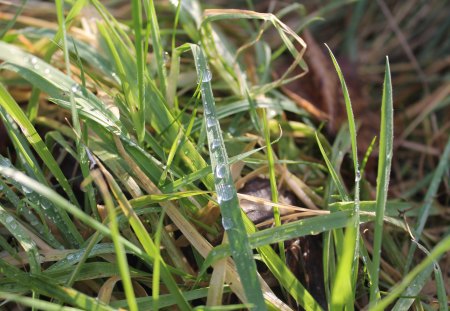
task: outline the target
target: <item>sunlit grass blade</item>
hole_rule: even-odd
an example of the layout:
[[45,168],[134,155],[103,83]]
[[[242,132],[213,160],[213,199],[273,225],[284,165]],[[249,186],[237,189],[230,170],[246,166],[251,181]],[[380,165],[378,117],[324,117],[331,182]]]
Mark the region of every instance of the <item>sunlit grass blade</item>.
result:
[[0,86],[0,104],[11,116],[21,128],[23,133],[29,142],[55,177],[67,194],[70,199],[74,204],[78,204],[74,194],[67,180],[61,170],[58,164],[37,132],[34,127],[30,122],[23,111],[7,91],[1,83]]
[[386,63],[383,90],[381,110],[380,139],[379,155],[377,179],[377,187],[376,202],[377,206],[374,233],[372,265],[372,283],[370,286],[370,299],[371,303],[375,303],[379,298],[379,273],[381,257],[381,249],[385,209],[387,199],[393,149],[393,103],[391,77],[389,64],[389,60],[386,56]]

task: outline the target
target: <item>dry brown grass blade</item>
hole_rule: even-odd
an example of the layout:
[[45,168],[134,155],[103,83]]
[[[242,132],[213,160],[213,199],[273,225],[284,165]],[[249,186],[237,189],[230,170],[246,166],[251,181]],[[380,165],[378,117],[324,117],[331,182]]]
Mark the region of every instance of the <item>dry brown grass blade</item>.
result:
[[[404,114],[409,118],[416,117],[412,122],[410,122],[406,129],[404,129],[398,141],[402,141],[406,139],[406,137],[414,131],[414,130],[429,114],[442,100],[450,94],[450,84],[442,86],[429,95],[419,102],[408,109]],[[396,121],[400,122],[402,121],[397,119]]]
[[112,293],[116,284],[121,280],[120,276],[112,276],[102,285],[99,291],[97,296],[98,300],[99,300],[108,304],[111,300],[112,296]]
[[308,45],[306,53],[311,71],[315,73],[313,78],[317,80],[317,85],[321,87],[318,91],[322,97],[325,110],[328,116],[329,121],[328,126],[332,130],[336,131],[337,122],[336,121],[337,113],[336,109],[337,105],[337,94],[338,80],[332,69],[333,68],[329,58],[326,57],[314,39],[311,33],[306,30],[303,34]]
[[295,102],[298,106],[306,111],[319,120],[323,121],[326,120],[330,120],[330,118],[328,114],[319,109],[313,104],[309,101],[294,92],[290,90],[287,87],[283,86],[281,88],[284,93]]

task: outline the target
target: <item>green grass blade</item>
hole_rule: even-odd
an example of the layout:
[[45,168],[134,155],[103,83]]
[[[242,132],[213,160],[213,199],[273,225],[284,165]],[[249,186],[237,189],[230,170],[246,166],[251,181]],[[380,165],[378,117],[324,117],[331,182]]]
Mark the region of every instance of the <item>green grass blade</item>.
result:
[[182,295],[180,289],[176,283],[167,267],[167,265],[161,258],[153,240],[150,236],[147,230],[132,208],[119,186],[110,173],[103,168],[102,171],[105,176],[108,183],[125,216],[128,218],[129,222],[142,246],[149,256],[153,257],[153,263],[157,260],[160,261],[159,266],[162,278],[164,282],[173,295],[177,298],[178,305],[181,310],[189,310],[191,309],[189,305]]
[[[360,186],[361,174],[359,168],[356,134],[356,126],[352,107],[348,90],[341,69],[329,47],[326,45],[340,81],[345,103],[351,141],[352,156],[353,160],[355,177],[354,211],[354,215],[346,230],[344,243],[345,245],[338,267],[335,284],[343,285],[341,289],[335,287],[333,292],[332,301],[334,297],[342,302],[346,302],[347,309],[352,309],[352,307],[356,291],[355,289],[358,270],[359,256],[359,216],[360,208],[359,204],[360,198]],[[346,278],[351,276],[348,283]],[[353,254],[348,253],[352,250]],[[350,288],[346,287],[350,284]]]
[[0,205],[0,221],[3,225],[15,238],[22,247],[26,253],[28,258],[28,261],[30,265],[30,269],[32,273],[37,274],[41,272],[39,253],[36,245],[29,235],[27,231],[23,228],[21,223],[13,216],[8,213],[2,205]]
[[379,157],[378,166],[376,202],[377,206],[374,233],[372,268],[372,283],[370,286],[370,299],[371,303],[376,303],[376,300],[379,299],[379,273],[381,257],[381,249],[384,217],[388,191],[389,180],[391,169],[391,165],[393,149],[393,104],[391,79],[389,63],[389,60],[386,56],[386,62],[381,111],[380,138]]
[[[442,179],[449,166],[450,150],[450,139],[448,139],[443,153],[438,164],[434,173],[426,194],[424,199],[424,203],[420,209],[417,218],[417,222],[415,227],[413,231],[413,235],[416,241],[419,241],[429,215],[433,200],[437,192]],[[414,252],[416,249],[416,243],[412,243],[409,251],[406,264],[405,271],[408,271],[409,267],[412,263]]]
[[249,303],[253,304],[252,310],[266,310],[266,307],[257,274],[255,262],[253,258],[253,254],[248,242],[248,238],[242,217],[236,192],[231,175],[227,154],[224,144],[219,124],[215,114],[215,105],[210,82],[211,80],[211,75],[203,52],[199,46],[193,45],[191,47],[197,67],[197,75],[201,84],[202,97],[205,113],[205,119],[215,185],[218,199],[222,215],[222,224],[228,236],[232,255],[242,282],[246,297]]
[[[144,80],[145,62],[143,50],[143,46],[141,30],[142,26],[142,6],[140,0],[132,0],[132,18],[135,36],[136,65],[136,69],[138,94],[138,103],[139,111],[141,111],[141,115],[145,115],[144,104],[145,96],[144,92],[145,92]],[[138,141],[142,142],[144,138],[145,134],[145,123],[144,123],[142,127],[140,132],[137,133]],[[143,117],[141,123],[146,121]]]
[[348,195],[345,189],[344,185],[339,176],[335,170],[328,157],[321,143],[317,134],[316,132],[316,140],[322,155],[323,159],[324,159],[327,166],[328,170],[335,185],[342,200],[346,201],[350,200]]
[[107,188],[105,180],[99,176],[93,178],[97,184],[99,189],[102,194],[108,213],[109,225],[111,232],[113,242],[116,256],[117,260],[117,263],[125,293],[126,298],[128,303],[128,308],[132,311],[137,311],[138,309],[132,284],[130,274],[129,268],[124,247],[123,246],[119,239],[120,235],[119,227],[114,204],[112,197]]
[[[23,111],[7,91],[0,83],[0,104],[11,116],[18,124],[21,128],[24,135],[46,165],[55,177],[67,194],[69,198],[74,204],[78,205],[78,203],[72,189],[53,156],[31,123],[28,119]],[[74,232],[74,236],[80,236],[78,234]]]
[[425,270],[442,256],[442,255],[450,250],[450,234],[442,240],[442,241],[438,243],[425,259],[413,269],[405,276],[403,278],[401,282],[391,289],[388,295],[380,301],[376,302],[376,305],[371,305],[370,310],[375,311],[379,311],[386,310],[388,306],[398,298],[403,292],[413,281],[419,274]]
[[57,285],[56,286],[51,278],[45,278],[41,276],[26,273],[15,267],[6,263],[4,260],[0,260],[0,269],[4,275],[12,281],[25,286],[29,289],[37,292],[43,295],[55,298],[72,305],[85,310],[111,311],[115,309],[108,306],[94,298],[90,297],[83,293],[73,289]]
[[159,85],[161,92],[165,97],[166,94],[166,73],[164,57],[164,52],[161,41],[161,36],[159,30],[158,20],[157,15],[155,9],[153,0],[145,0],[144,3],[149,18],[152,42],[154,56],[155,56],[158,74],[159,80]]
[[14,301],[22,305],[41,310],[52,311],[82,311],[83,309],[76,308],[72,307],[62,306],[58,303],[54,303],[43,300],[34,299],[32,298],[14,294],[6,292],[0,292],[0,298],[5,300]]

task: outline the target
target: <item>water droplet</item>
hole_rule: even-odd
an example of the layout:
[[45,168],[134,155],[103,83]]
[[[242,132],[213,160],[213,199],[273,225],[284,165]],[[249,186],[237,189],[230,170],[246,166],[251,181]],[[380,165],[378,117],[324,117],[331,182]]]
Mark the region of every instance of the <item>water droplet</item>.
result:
[[67,255],[66,259],[70,261],[74,259],[76,257],[72,254],[68,254],[70,255]]
[[219,139],[213,139],[210,145],[210,150],[213,151],[217,150],[219,147],[220,149],[221,143]]
[[25,194],[29,194],[33,191],[32,190],[25,186],[22,186],[22,189]]
[[40,67],[39,64],[37,64],[33,66],[35,70],[39,70]]
[[163,61],[165,66],[168,67],[169,67],[170,63],[170,56],[168,52],[166,51],[164,51],[163,54]]
[[50,69],[48,68],[47,68],[44,70],[44,74],[47,75],[51,74],[50,73]]
[[73,93],[77,93],[81,91],[81,89],[80,85],[75,83],[75,84],[72,85],[71,90]]
[[34,56],[30,59],[30,63],[33,65],[35,65],[39,62],[38,61],[37,57],[34,57]]
[[233,193],[233,188],[231,185],[223,183],[221,183],[216,186],[216,190],[219,203],[223,202],[228,201],[231,199],[232,199],[234,192]]
[[357,170],[356,173],[355,178],[355,182],[359,182],[361,178],[361,174],[359,170]]
[[206,124],[207,128],[210,128],[214,126],[215,124],[216,126],[216,120],[212,118],[206,118]]
[[202,78],[202,82],[207,82],[211,81],[212,78],[212,74],[210,70],[208,69],[206,69],[203,73]]
[[12,223],[10,222],[14,221],[14,217],[10,216],[7,216],[5,220],[7,224],[8,223]]
[[12,228],[10,229],[14,229],[13,230],[17,228],[17,225],[14,221],[13,223],[11,223],[10,227]]
[[218,178],[222,178],[226,176],[227,170],[227,166],[224,164],[221,164],[217,165],[215,172],[216,177]]
[[234,223],[233,222],[231,218],[223,217],[222,220],[222,224],[224,229],[227,230],[231,229],[232,228]]

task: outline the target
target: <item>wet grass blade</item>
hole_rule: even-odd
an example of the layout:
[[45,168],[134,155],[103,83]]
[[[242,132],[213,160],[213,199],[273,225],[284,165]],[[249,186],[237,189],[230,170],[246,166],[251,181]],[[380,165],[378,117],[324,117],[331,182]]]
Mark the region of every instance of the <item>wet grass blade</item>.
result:
[[0,104],[21,128],[23,133],[28,141],[55,177],[65,191],[72,202],[78,206],[78,203],[72,189],[60,168],[60,167],[34,127],[28,119],[23,111],[7,91],[1,83],[0,85]]
[[229,240],[232,255],[242,282],[246,297],[252,305],[252,310],[267,310],[259,282],[256,266],[252,251],[249,245],[248,240],[247,232],[244,225],[237,195],[230,171],[227,153],[224,144],[223,139],[218,121],[216,117],[215,104],[210,82],[211,80],[211,74],[205,57],[202,50],[199,46],[192,45],[192,50],[196,64],[198,78],[201,85],[202,99],[204,107],[208,141],[215,186],[218,200],[222,216],[222,223]]

